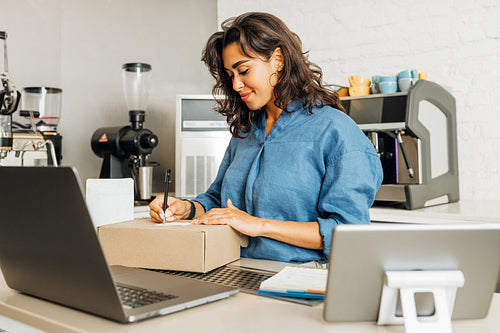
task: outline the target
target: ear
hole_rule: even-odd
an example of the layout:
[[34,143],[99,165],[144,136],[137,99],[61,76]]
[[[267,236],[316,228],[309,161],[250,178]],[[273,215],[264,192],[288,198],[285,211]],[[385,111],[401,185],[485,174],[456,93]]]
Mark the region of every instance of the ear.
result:
[[282,51],[280,47],[277,47],[273,52],[271,59],[275,68],[275,70],[279,72],[280,71],[283,69],[284,63],[284,57]]

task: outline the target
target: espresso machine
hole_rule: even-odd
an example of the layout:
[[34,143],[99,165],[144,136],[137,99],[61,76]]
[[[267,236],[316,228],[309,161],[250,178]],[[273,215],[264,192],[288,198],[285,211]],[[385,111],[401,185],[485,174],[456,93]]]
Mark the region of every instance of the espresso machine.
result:
[[[0,158],[0,165],[40,166],[53,165],[57,166],[61,160],[61,144],[62,138],[57,132],[57,124],[59,120],[61,109],[61,96],[62,90],[57,88],[35,87],[23,88],[22,94],[16,88],[10,77],[8,70],[7,48],[6,44],[7,32],[0,31],[0,60],[0,77],[2,85],[0,89],[0,139],[1,143]],[[21,111],[14,113],[21,103]]]
[[407,91],[391,94],[377,94],[355,97],[342,97],[341,101],[347,112],[372,142],[380,158],[384,175],[383,182],[375,197],[375,205],[389,205],[409,209],[415,209],[438,204],[455,202],[459,200],[458,164],[456,118],[456,107],[455,98],[445,89],[432,81],[420,80]]
[[158,137],[148,129],[143,128],[143,126],[151,81],[151,65],[143,63],[127,63],[122,66],[122,81],[125,98],[129,111],[130,126],[98,128],[93,134],[91,140],[91,146],[94,153],[103,159],[99,178],[134,178],[134,183],[136,204],[141,204],[151,200],[152,192],[153,168],[157,163],[149,162],[148,159],[153,150],[158,144]]
[[16,88],[10,77],[8,69],[7,46],[6,42],[7,38],[7,33],[3,31],[0,31],[0,61],[0,74],[0,80],[1,84],[0,91],[0,156],[1,160],[6,157],[8,151],[12,150],[13,139],[12,134],[12,115],[17,109],[20,98],[20,93]]

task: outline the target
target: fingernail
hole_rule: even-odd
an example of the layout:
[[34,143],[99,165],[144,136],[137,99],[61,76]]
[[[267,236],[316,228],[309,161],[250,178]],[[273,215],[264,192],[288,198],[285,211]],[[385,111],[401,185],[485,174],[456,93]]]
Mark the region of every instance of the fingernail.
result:
[[166,221],[172,222],[170,221],[174,221],[174,217],[168,217],[167,216]]
[[168,217],[172,216],[172,213],[168,208],[165,213],[165,216]]

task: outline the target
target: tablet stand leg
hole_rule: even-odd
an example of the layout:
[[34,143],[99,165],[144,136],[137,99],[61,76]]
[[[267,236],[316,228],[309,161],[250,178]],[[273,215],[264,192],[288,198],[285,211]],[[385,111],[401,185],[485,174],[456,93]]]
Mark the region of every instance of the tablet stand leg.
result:
[[[452,333],[451,319],[457,288],[464,286],[464,277],[462,271],[387,271],[385,277],[385,282],[382,293],[378,323],[379,325],[390,324],[405,324],[405,333],[415,333],[419,332],[434,333]],[[433,316],[418,316],[415,299],[415,293],[433,293],[435,312]],[[402,317],[396,315],[396,309],[398,297],[398,290],[400,295],[403,314]]]

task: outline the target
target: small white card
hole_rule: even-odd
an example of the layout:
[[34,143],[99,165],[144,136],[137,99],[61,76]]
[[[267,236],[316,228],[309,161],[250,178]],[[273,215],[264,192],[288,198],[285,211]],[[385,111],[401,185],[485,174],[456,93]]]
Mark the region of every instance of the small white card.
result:
[[86,202],[95,227],[120,222],[134,220],[134,183],[132,178],[120,178],[118,179],[87,179],[86,186]]

